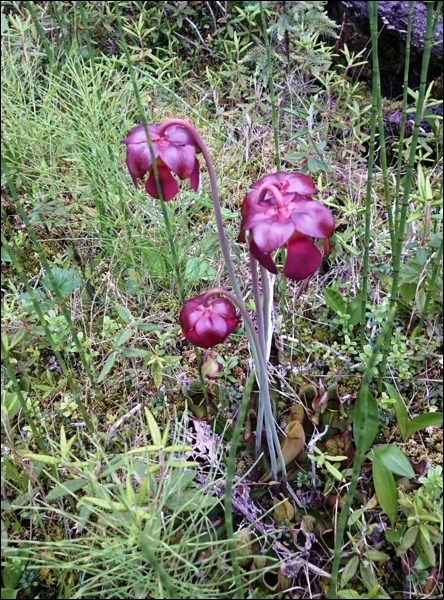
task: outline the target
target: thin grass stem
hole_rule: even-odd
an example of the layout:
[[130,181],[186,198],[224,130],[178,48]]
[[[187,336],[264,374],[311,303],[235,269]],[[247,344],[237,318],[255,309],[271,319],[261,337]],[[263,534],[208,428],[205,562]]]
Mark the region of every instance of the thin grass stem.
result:
[[376,105],[379,135],[379,149],[383,181],[384,197],[386,208],[392,252],[393,252],[395,244],[395,233],[393,209],[391,199],[389,173],[387,162],[387,156],[383,116],[382,105],[382,95],[380,75],[378,45],[378,15],[377,2],[373,0],[368,3],[372,52],[372,65],[373,69],[372,90],[372,107],[375,100]]
[[[393,261],[392,283],[390,293],[390,308],[395,307],[398,301],[401,260],[402,256],[410,197],[416,161],[416,152],[424,106],[427,83],[427,75],[435,34],[437,20],[434,16],[434,8],[433,3],[427,3],[426,31],[424,37],[424,46],[421,70],[421,74],[413,130],[407,167],[404,183],[402,201],[400,208],[399,224],[397,230],[397,239]],[[384,376],[388,358],[391,347],[392,328],[389,328],[385,341],[378,384],[378,389],[382,390],[382,380]]]
[[275,152],[275,164],[277,171],[281,171],[281,160],[279,138],[279,119],[276,96],[273,75],[272,52],[265,14],[265,9],[262,2],[260,4],[260,11],[262,32],[266,51],[268,85],[272,114],[272,121]]

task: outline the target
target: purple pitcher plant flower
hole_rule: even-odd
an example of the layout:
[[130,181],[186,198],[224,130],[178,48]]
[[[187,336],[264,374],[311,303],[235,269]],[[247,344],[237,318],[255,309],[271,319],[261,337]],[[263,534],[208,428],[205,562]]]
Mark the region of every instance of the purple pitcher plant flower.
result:
[[203,348],[210,348],[224,341],[237,328],[239,321],[234,306],[227,298],[218,296],[218,290],[212,290],[196,297],[186,300],[180,312],[179,321],[184,337],[190,342],[196,346]]
[[287,252],[283,272],[290,279],[298,281],[313,275],[321,265],[323,253],[317,247],[312,238],[324,239],[323,251],[327,251],[329,247],[327,240],[334,234],[334,219],[329,209],[310,198],[317,191],[310,177],[297,173],[277,173],[270,175],[266,175],[252,185],[252,189],[244,199],[241,209],[241,231],[238,240],[245,241],[247,231],[250,251],[254,258],[271,273],[279,273],[271,253],[283,247]]
[[[160,187],[165,201],[169,201],[177,195],[179,188],[178,184],[172,173],[176,174],[181,180],[188,179],[193,190],[197,191],[199,184],[199,163],[195,155],[199,150],[190,132],[180,125],[174,124],[165,127],[161,123],[147,126],[157,168]],[[159,198],[154,172],[152,158],[144,126],[140,124],[132,128],[122,142],[126,145],[126,163],[134,184],[137,188],[138,180],[143,180],[148,173],[145,183],[146,192],[155,198]]]

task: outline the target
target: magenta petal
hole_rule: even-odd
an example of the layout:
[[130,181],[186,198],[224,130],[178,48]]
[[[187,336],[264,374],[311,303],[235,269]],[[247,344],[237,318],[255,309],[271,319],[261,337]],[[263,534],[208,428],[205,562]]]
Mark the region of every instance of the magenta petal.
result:
[[193,145],[193,140],[191,134],[183,127],[179,125],[172,125],[167,128],[164,135],[172,144],[177,145]]
[[250,244],[250,251],[253,257],[265,268],[270,272],[277,275],[278,271],[277,268],[271,256],[263,252],[258,248],[253,239],[251,239]]
[[284,267],[284,274],[290,279],[298,281],[303,280],[312,275],[317,271],[321,264],[322,260],[322,254],[312,241],[305,237],[296,237],[287,244],[287,255]]
[[291,219],[285,220],[281,220],[276,217],[272,221],[271,217],[268,221],[263,221],[259,223],[252,228],[252,236],[258,248],[263,252],[267,254],[280,248],[291,238],[295,231],[295,225]]
[[223,297],[220,297],[215,299],[212,303],[212,305],[214,312],[221,316],[225,318],[237,320],[236,311],[233,305],[228,299]]
[[195,167],[195,148],[191,145],[176,146],[172,144],[168,144],[168,145],[160,147],[160,157],[170,170],[177,174],[182,179],[189,178]]
[[296,231],[309,236],[319,238],[328,238],[333,235],[335,226],[333,216],[330,210],[320,203],[310,200],[299,200],[292,203],[292,210],[291,215]]
[[200,180],[200,167],[199,162],[196,158],[194,168],[189,178],[191,189],[198,192]]
[[[170,172],[169,169],[163,166],[158,166],[158,170],[159,180],[164,200],[168,201],[175,197],[179,190],[178,184]],[[145,184],[145,188],[148,194],[149,194],[155,198],[159,198],[156,185],[153,168],[152,170],[151,168],[149,176]]]
[[151,166],[151,157],[147,146],[141,145],[129,145],[127,148],[126,163],[134,184],[137,187],[138,180],[143,178]]
[[287,193],[296,193],[302,195],[311,195],[316,194],[317,190],[312,180],[309,176],[299,173],[290,173],[285,175],[286,180],[289,184]]
[[226,321],[220,316],[214,314],[210,316],[203,316],[197,322],[194,329],[198,342],[199,347],[209,348],[223,341],[228,336]]

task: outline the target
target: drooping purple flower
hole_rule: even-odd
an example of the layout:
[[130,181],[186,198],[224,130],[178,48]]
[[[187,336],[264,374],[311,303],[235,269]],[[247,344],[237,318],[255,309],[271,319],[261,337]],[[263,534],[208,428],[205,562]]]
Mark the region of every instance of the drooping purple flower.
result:
[[184,337],[194,345],[203,348],[210,348],[224,341],[238,326],[238,319],[235,308],[227,298],[223,297],[219,297],[209,292],[185,301],[179,316],[179,321]]
[[[181,180],[189,179],[192,190],[197,191],[199,184],[199,163],[196,157],[197,147],[191,135],[185,128],[178,125],[168,126],[161,134],[161,124],[148,125],[149,134],[157,166],[160,185],[164,199],[168,201],[175,197],[179,190],[178,184],[172,174],[176,174]],[[145,182],[145,188],[148,194],[156,198],[159,197],[155,181],[154,171],[144,125],[140,124],[130,130],[123,142],[126,146],[126,163],[135,186],[149,174]]]
[[[280,248],[285,248],[287,252],[284,268],[284,273],[289,279],[302,280],[314,274],[322,262],[322,253],[311,238],[328,239],[334,233],[334,220],[330,210],[321,204],[311,199],[311,195],[317,191],[310,177],[297,173],[276,173],[262,178],[252,185],[252,189],[244,199],[241,209],[241,224],[240,241],[244,241],[248,230],[251,254],[269,271],[276,274],[277,268],[271,254]],[[264,186],[274,186],[279,194],[274,195],[268,188],[263,194]],[[324,249],[329,246],[324,242]]]

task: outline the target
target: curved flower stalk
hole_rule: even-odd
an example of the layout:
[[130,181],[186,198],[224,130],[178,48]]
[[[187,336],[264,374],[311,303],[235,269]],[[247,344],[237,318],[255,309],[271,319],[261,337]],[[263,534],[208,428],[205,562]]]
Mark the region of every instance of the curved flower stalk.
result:
[[250,252],[262,266],[272,273],[277,274],[278,270],[271,254],[282,247],[287,251],[283,272],[289,278],[297,281],[302,280],[314,274],[321,264],[323,255],[311,238],[324,239],[323,251],[329,251],[328,239],[334,234],[334,220],[330,210],[310,197],[317,191],[310,177],[297,173],[278,173],[264,177],[253,184],[252,189],[244,199],[241,209],[242,219],[239,240],[244,241],[248,238]]

